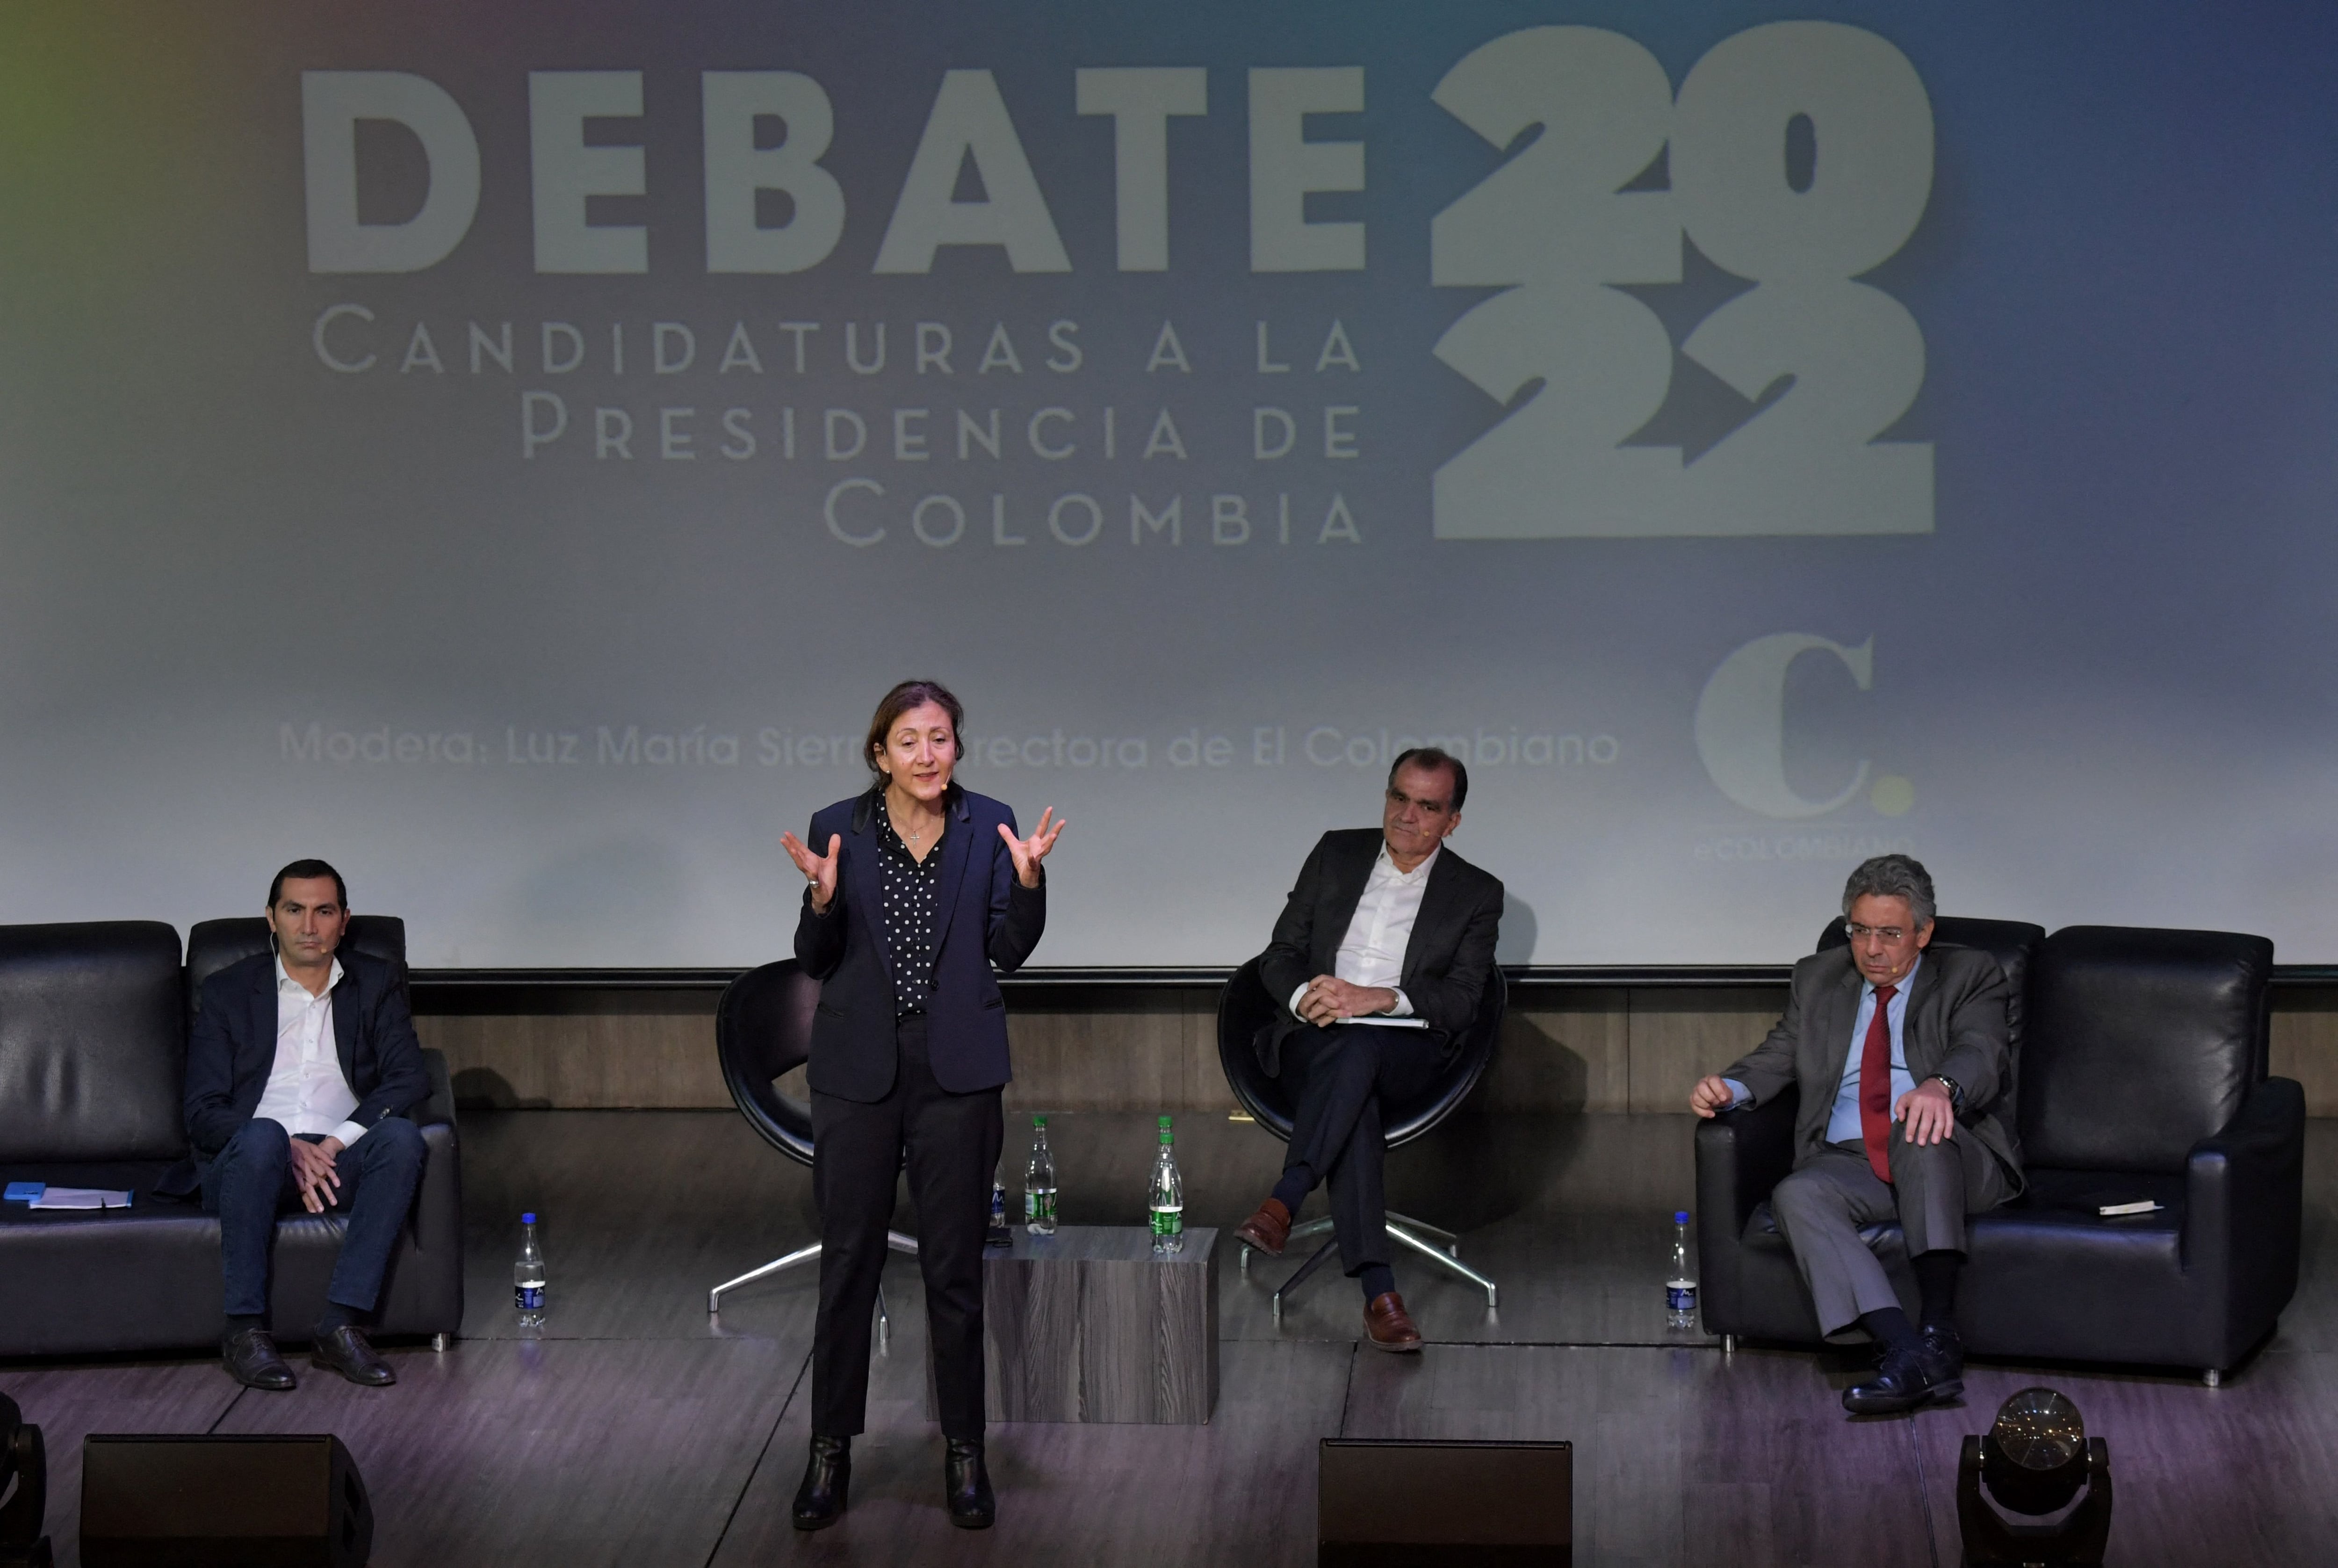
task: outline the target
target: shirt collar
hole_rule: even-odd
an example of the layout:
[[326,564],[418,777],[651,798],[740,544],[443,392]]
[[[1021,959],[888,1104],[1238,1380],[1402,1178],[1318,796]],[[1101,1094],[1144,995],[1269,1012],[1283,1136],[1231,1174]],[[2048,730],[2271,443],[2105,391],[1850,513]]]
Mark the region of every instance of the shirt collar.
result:
[[[1915,962],[1896,984],[1895,1000],[1909,993],[1924,959],[1920,949]],[[1862,1001],[1874,993],[1877,987],[1862,976]]]
[[[297,991],[305,1000],[320,1000],[311,996],[305,985],[290,977],[279,952],[275,957],[274,963],[278,989],[280,994],[288,990]],[[325,994],[329,996],[343,979],[344,971],[336,955],[332,960]]]
[[1404,885],[1410,885],[1426,880],[1441,853],[1441,843],[1410,873],[1399,871],[1394,865],[1392,856],[1383,836],[1376,863],[1378,867],[1384,868],[1389,877]]

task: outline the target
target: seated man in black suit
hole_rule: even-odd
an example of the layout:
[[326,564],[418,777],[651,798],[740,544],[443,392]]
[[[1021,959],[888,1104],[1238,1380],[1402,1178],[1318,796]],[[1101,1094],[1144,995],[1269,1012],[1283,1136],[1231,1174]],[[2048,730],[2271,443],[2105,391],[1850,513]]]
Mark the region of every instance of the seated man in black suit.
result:
[[276,1350],[268,1325],[270,1253],[279,1214],[293,1208],[347,1215],[347,1229],[314,1336],[313,1362],[363,1386],[388,1386],[396,1377],[363,1335],[421,1176],[426,1152],[419,1130],[405,1113],[428,1096],[428,1081],[396,966],[355,952],[335,953],[349,921],[345,883],[326,862],[302,859],[277,873],[266,906],[275,949],[225,968],[204,981],[188,1050],[184,1101],[190,1139],[200,1163],[203,1208],[220,1217],[226,1320],[222,1359],[236,1379],[257,1389],[290,1389],[295,1378]]
[[1368,1340],[1383,1350],[1417,1351],[1421,1338],[1394,1287],[1383,1198],[1382,1100],[1400,1101],[1424,1090],[1470,1027],[1493,964],[1504,892],[1500,882],[1441,845],[1459,823],[1469,781],[1463,764],[1438,748],[1417,748],[1400,754],[1390,771],[1381,829],[1327,832],[1308,858],[1260,963],[1261,977],[1282,1015],[1256,1041],[1262,1064],[1289,1088],[1297,1110],[1282,1181],[1236,1234],[1262,1251],[1280,1257],[1299,1204],[1328,1178],[1335,1234],[1345,1272],[1361,1280]]
[[[1871,858],[1851,873],[1842,898],[1850,944],[1803,958],[1794,967],[1786,1013],[1761,1045],[1734,1065],[1695,1084],[1690,1108],[1702,1118],[1798,1089],[1793,1169],[1773,1192],[1772,1211],[1810,1293],[1822,1332],[1832,1337],[1857,1324],[1884,1348],[1877,1376],[1845,1391],[1843,1404],[1854,1415],[1903,1411],[1960,1394],[1963,1349],[1954,1324],[1955,1287],[1966,1255],[1967,1218],[2017,1196],[2025,1185],[2012,1121],[2007,980],[1989,952],[1945,945],[1933,949],[1934,885],[1921,863],[1899,853]],[[1898,1218],[1920,1295],[1920,1324],[1911,1326],[1884,1270],[1862,1236],[1862,1227]]]

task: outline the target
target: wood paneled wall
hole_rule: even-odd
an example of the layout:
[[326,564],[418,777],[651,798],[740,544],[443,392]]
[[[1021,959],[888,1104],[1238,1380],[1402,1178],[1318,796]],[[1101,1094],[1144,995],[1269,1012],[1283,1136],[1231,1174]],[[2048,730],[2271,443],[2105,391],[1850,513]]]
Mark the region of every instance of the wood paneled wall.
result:
[[[1516,986],[1500,1048],[1477,1100],[1489,1110],[1683,1112],[1689,1086],[1758,1041],[1783,1006],[1783,987],[1581,989]],[[573,992],[487,1012],[425,1011],[417,1021],[424,1043],[447,1052],[461,1100],[509,1107],[669,1109],[730,1105],[714,1055],[712,993]],[[1006,1098],[1009,1110],[1213,1110],[1234,1107],[1217,1060],[1213,991],[1164,987],[1020,995],[1009,1001],[1017,1077]],[[2312,1115],[2338,1115],[2338,991],[2277,991],[2271,1070],[2304,1082]]]

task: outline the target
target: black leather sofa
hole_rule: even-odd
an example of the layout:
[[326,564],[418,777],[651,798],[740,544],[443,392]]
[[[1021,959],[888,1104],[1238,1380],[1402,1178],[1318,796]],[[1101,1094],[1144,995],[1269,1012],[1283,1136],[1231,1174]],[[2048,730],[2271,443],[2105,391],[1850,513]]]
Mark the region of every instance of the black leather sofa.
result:
[[[159,1200],[152,1187],[187,1155],[181,1089],[188,1026],[201,979],[268,944],[263,920],[208,922],[193,929],[183,965],[177,932],[162,922],[123,922],[0,926],[0,1179],[133,1190],[128,1210],[48,1212],[0,1203],[0,1357],[192,1348],[216,1344],[222,1326],[218,1224],[198,1203]],[[388,1270],[378,1332],[386,1336],[454,1334],[463,1308],[459,1157],[451,1092],[442,1055],[426,1050],[433,1097],[413,1111],[429,1154],[414,1215]],[[298,1339],[320,1312],[343,1221],[298,1213],[279,1220],[271,1294],[272,1320],[286,1338]],[[344,942],[403,965],[402,922],[359,916]]]
[[[2297,1082],[2268,1076],[2272,943],[2235,933],[2093,926],[2067,928],[2048,937],[2035,925],[1940,918],[1934,941],[1984,948],[1996,954],[2013,988],[2016,1117],[2029,1188],[2020,1199],[1974,1219],[1958,1307],[1960,1331],[1972,1353],[2013,1358],[2158,1365],[2198,1370],[2211,1386],[2271,1333],[2296,1287],[2300,1250],[2304,1102]],[[1770,1212],[1769,1192],[1790,1169],[1796,1097],[1793,1093],[1698,1124],[1695,1140],[1704,1325],[1711,1334],[1805,1344],[1820,1340],[1814,1311]],[[1912,1312],[1917,1297],[1898,1225],[1871,1228],[1901,1299]],[[2104,1218],[2098,1205],[2156,1199],[2157,1213]]]

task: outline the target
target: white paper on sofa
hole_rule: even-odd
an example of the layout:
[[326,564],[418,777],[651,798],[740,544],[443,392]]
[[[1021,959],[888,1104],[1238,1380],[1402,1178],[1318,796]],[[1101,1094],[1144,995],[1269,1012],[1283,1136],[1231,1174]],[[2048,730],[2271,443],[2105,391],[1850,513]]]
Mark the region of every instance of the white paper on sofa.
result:
[[130,1191],[49,1186],[28,1205],[33,1209],[74,1209],[89,1210],[131,1207],[132,1195]]

